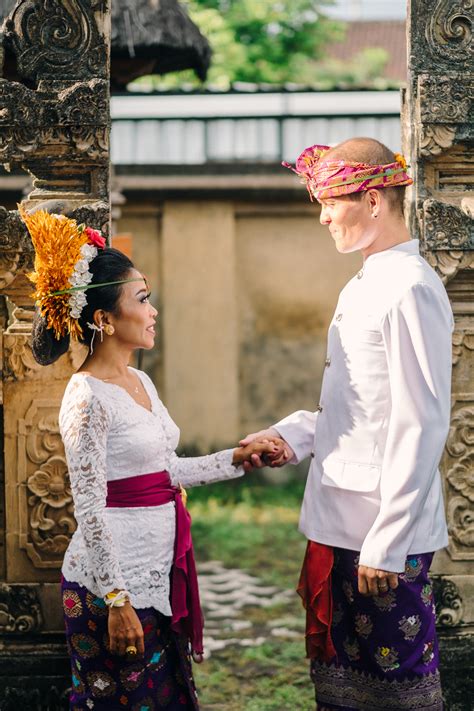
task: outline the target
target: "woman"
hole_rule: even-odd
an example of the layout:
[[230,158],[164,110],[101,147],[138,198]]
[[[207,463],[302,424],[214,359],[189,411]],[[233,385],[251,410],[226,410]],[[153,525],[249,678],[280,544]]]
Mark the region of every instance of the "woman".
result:
[[67,459],[78,527],[67,550],[62,569],[62,589],[67,641],[72,667],[71,710],[127,708],[140,711],[198,709],[189,654],[198,662],[202,660],[202,621],[190,532],[190,519],[183,505],[183,486],[194,486],[237,477],[245,473],[240,465],[254,454],[273,456],[280,452],[278,441],[264,441],[202,457],[183,459],[175,454],[180,434],[147,375],[127,365],[136,348],[153,348],[157,310],[151,305],[146,281],[124,254],[106,247],[99,232],[78,225],[72,220],[40,211],[32,215],[22,213],[36,249],[35,271],[32,277],[38,309],[33,331],[33,353],[40,364],[49,364],[67,350],[71,336],[88,346],[89,352],[79,371],[72,376],[63,397],[59,421]]

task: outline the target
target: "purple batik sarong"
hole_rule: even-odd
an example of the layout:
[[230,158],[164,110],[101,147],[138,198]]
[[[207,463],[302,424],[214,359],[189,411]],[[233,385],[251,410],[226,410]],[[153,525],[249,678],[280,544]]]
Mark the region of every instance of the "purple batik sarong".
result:
[[438,648],[435,626],[435,613],[432,587],[428,574],[433,554],[411,555],[407,560],[405,572],[399,576],[399,587],[377,596],[364,597],[358,593],[358,552],[334,548],[334,566],[332,572],[332,587],[333,609],[331,634],[337,656],[331,663],[311,661],[311,676],[316,688],[317,707],[318,711],[372,711],[405,710],[442,711],[443,707],[438,666]]
[[118,711],[122,709],[132,711],[156,711],[163,709],[170,711],[199,711],[193,679],[187,639],[171,630],[171,620],[152,608],[135,609],[144,630],[145,654],[143,658],[129,658],[112,654],[108,648],[108,612],[103,599],[93,594],[81,585],[62,580],[62,594],[67,643],[72,669],[72,689],[70,697],[70,711]]

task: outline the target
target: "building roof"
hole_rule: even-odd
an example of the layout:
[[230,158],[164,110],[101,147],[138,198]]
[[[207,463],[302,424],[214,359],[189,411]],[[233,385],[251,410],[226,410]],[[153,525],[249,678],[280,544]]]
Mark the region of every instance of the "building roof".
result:
[[133,79],[144,74],[163,74],[184,69],[193,69],[200,79],[205,79],[210,62],[211,50],[207,41],[177,0],[115,0],[112,4],[112,75],[114,85],[124,87]]
[[405,19],[407,12],[407,0],[376,0],[332,0],[332,4],[324,8],[324,13],[329,16],[345,21],[372,20]]
[[385,49],[389,55],[389,60],[384,73],[385,78],[406,82],[407,76],[406,22],[402,20],[379,20],[375,21],[359,21],[348,23],[346,34],[342,42],[335,42],[327,47],[328,57],[349,63],[358,53],[367,48],[379,47]]
[[230,165],[234,171],[237,165],[277,165],[283,160],[293,162],[304,148],[315,143],[331,145],[354,136],[371,136],[381,141],[394,150],[400,150],[400,91],[312,92],[258,92],[213,94],[209,93],[137,95],[113,96],[111,103],[112,127],[111,158],[115,166],[174,166],[186,172],[193,166],[217,166]]

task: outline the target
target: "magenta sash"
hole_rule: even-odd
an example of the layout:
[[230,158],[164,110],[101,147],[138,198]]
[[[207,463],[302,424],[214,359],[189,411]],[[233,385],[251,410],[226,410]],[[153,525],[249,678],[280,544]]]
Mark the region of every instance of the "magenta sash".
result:
[[162,471],[108,482],[106,506],[112,508],[125,508],[159,506],[174,501],[176,512],[176,531],[174,557],[171,579],[171,588],[172,630],[189,638],[193,651],[199,654],[203,654],[203,617],[200,604],[198,585],[191,534],[191,518],[183,503],[180,488],[172,485],[168,471]]

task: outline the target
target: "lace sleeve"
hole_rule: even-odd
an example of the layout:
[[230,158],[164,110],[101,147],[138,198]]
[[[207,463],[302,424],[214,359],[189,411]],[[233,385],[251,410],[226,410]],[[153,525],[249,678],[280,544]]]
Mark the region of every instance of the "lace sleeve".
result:
[[61,408],[60,424],[68,465],[75,510],[75,516],[84,539],[91,569],[102,595],[116,588],[124,589],[125,585],[116,553],[111,532],[107,524],[104,510],[106,505],[107,484],[106,471],[106,451],[107,433],[110,425],[108,413],[85,379],[81,377],[69,387]]
[[169,458],[168,470],[173,484],[179,483],[185,487],[189,487],[198,486],[215,482],[222,480],[240,477],[244,474],[244,470],[242,466],[235,467],[232,463],[233,449],[228,449],[213,454],[197,457],[178,457],[174,451]]

